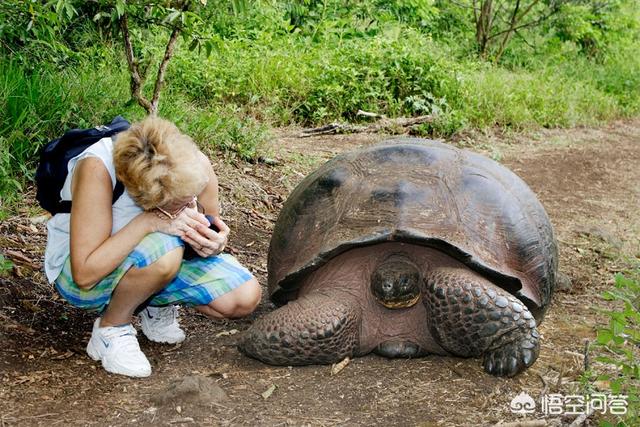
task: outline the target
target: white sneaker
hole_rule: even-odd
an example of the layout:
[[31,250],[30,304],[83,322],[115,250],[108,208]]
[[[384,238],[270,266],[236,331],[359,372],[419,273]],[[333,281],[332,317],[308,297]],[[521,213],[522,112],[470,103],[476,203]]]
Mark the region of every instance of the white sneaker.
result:
[[172,344],[176,344],[185,340],[186,336],[184,331],[180,328],[177,317],[177,307],[172,305],[161,307],[155,307],[149,306],[140,312],[141,326],[143,332],[148,339],[155,342]]
[[112,373],[124,375],[132,377],[148,377],[151,373],[151,366],[145,355],[140,349],[139,344],[136,337],[137,333],[131,324],[123,326],[111,327],[100,327],[100,317],[94,323],[92,334],[89,342],[87,346],[87,352],[93,360],[100,360],[105,370]]

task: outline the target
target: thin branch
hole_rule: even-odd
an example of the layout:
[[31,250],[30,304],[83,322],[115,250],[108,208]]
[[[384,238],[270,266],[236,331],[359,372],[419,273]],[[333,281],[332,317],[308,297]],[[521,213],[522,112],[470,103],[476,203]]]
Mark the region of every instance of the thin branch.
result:
[[426,123],[431,123],[436,119],[433,115],[420,116],[405,118],[404,117],[391,119],[381,116],[380,120],[374,123],[364,126],[354,125],[346,123],[332,123],[328,125],[310,129],[305,129],[300,136],[300,138],[331,134],[362,133],[367,132],[371,133],[383,131],[388,132],[398,133],[398,130],[405,131],[410,130],[415,126]]
[[[478,13],[477,0],[473,0],[473,5],[474,21],[475,22],[477,23],[478,21]],[[455,1],[454,2],[455,4]]]
[[519,18],[518,15],[520,4],[520,0],[516,0],[516,3],[510,20],[509,29],[503,38],[498,51],[494,60],[495,63],[497,63],[501,57],[512,34],[518,20],[522,18],[531,8],[539,0],[535,0],[525,12]]
[[494,26],[494,24],[497,18],[500,17],[500,12],[504,9],[505,5],[504,3],[500,2],[498,2],[497,6],[494,11],[494,13],[490,19],[488,24],[487,31],[488,33]]
[[159,99],[160,92],[164,81],[164,76],[168,62],[172,57],[176,42],[179,35],[181,31],[177,26],[173,31],[168,42],[163,59],[159,67],[154,88],[152,101],[151,102],[151,114],[156,116]]
[[[519,25],[512,29],[512,31],[518,30],[527,27],[538,25],[556,13],[557,13],[557,9],[550,12],[550,13],[535,20],[527,22],[527,23]],[[502,31],[501,31],[491,35],[488,38],[489,41],[511,30],[507,29]]]
[[[160,92],[161,91],[167,66],[169,61],[173,55],[176,42],[179,35],[182,31],[181,25],[176,25],[173,29],[166,47],[162,61],[159,66],[154,88],[151,104],[151,109],[150,114],[157,115]],[[189,1],[184,1],[181,6],[182,13],[186,12],[189,7]]]
[[137,64],[135,59],[129,31],[127,14],[126,13],[122,15],[120,22],[122,31],[126,57],[131,77],[131,91],[133,96],[142,107],[150,114],[153,108],[151,103],[146,99],[142,93],[142,88],[143,80],[140,76]]
[[514,35],[518,36],[525,44],[534,50],[538,49],[537,48],[537,47],[526,39],[518,30],[514,30]]

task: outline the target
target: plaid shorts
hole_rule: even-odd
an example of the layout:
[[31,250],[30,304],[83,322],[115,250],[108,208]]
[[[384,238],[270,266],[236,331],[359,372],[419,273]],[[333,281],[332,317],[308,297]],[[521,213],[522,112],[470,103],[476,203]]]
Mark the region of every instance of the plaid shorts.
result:
[[[146,304],[154,306],[160,306],[172,304],[179,304],[188,306],[205,305],[238,287],[254,277],[230,254],[222,254],[214,257],[206,258],[195,257],[189,260],[184,260],[175,278],[163,289],[149,298]],[[143,268],[150,265],[168,252],[185,244],[180,238],[162,233],[153,233],[148,235],[137,245],[120,266],[90,289],[81,289],[74,283],[71,272],[70,256],[68,257],[60,274],[55,282],[56,289],[70,304],[83,309],[101,312],[108,306],[115,287],[130,268]]]

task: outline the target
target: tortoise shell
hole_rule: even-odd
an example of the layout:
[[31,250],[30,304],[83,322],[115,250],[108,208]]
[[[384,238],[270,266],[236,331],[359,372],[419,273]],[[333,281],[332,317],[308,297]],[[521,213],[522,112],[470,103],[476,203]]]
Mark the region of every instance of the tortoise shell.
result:
[[545,210],[532,191],[517,175],[498,163],[481,155],[430,140],[403,138],[389,141],[337,156],[306,177],[289,196],[277,220],[270,244],[268,260],[269,292],[274,303],[282,304],[294,298],[304,276],[317,269],[334,257],[352,248],[384,242],[395,241],[436,248],[462,262],[523,301],[538,319],[542,318],[555,284],[557,268],[557,249],[551,224]]

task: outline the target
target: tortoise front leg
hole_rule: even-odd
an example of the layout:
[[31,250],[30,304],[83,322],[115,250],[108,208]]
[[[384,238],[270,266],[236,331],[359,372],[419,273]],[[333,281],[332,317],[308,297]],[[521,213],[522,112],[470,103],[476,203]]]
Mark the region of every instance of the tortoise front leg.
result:
[[269,364],[281,365],[329,364],[354,355],[359,344],[360,316],[360,307],[351,300],[342,295],[334,297],[317,292],[291,302],[258,320],[251,326],[242,339],[239,346],[240,350],[247,355]]
[[423,300],[427,310],[429,326],[434,338],[448,351],[458,356],[473,357],[484,355],[484,368],[488,373],[498,376],[513,376],[532,365],[539,355],[539,335],[536,329],[536,321],[526,306],[506,291],[469,270],[452,268],[439,268],[431,272],[426,279],[427,292]]

